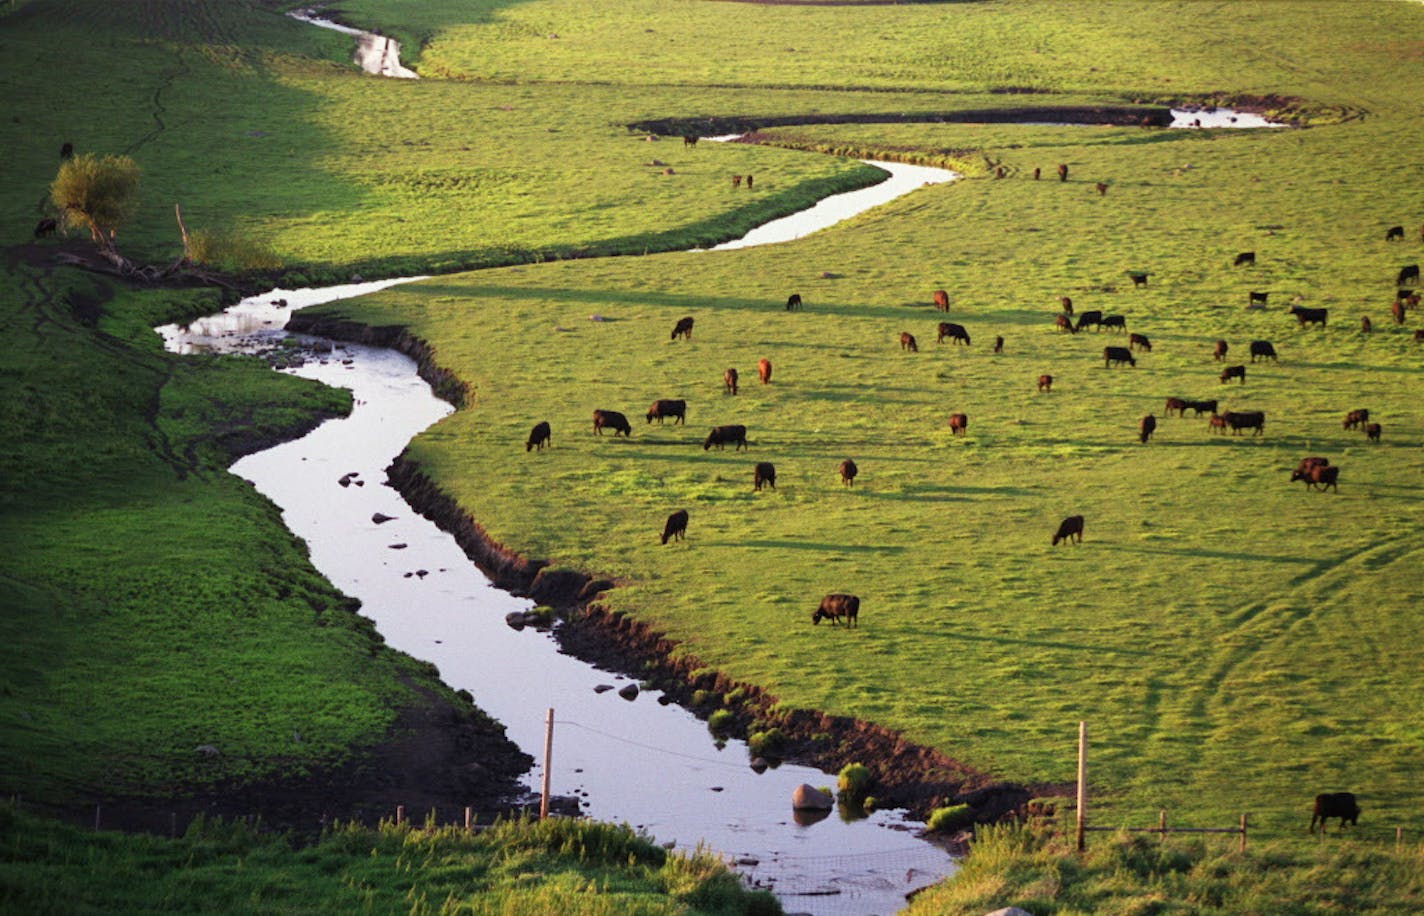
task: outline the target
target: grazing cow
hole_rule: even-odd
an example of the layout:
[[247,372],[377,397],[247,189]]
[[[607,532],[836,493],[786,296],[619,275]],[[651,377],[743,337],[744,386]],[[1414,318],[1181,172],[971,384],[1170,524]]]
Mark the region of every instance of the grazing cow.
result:
[[1254,435],[1263,435],[1265,418],[1264,412],[1258,411],[1251,411],[1235,412],[1229,411],[1222,416],[1233,435],[1237,435],[1243,429],[1255,429]]
[[1060,541],[1067,542],[1076,538],[1076,543],[1081,543],[1083,534],[1084,520],[1083,515],[1075,515],[1064,519],[1060,524],[1052,540],[1052,546],[1056,546]]
[[1100,196],[1105,196],[1108,190],[1108,184],[1101,182],[1097,182],[1095,188]]
[[1185,411],[1188,402],[1183,399],[1175,397],[1168,397],[1165,402],[1164,409],[1164,415],[1170,417],[1175,410],[1179,417],[1184,417]]
[[1365,430],[1368,441],[1379,442],[1382,431],[1381,425],[1377,422],[1367,423]]
[[788,298],[785,307],[787,311],[798,310],[802,309],[802,299],[800,295],[793,293]]
[[1037,390],[1040,392],[1051,392],[1051,388],[1053,383],[1053,375],[1043,374],[1038,377],[1037,384]]
[[45,218],[38,221],[34,230],[34,238],[37,239],[53,235],[58,229],[58,221],[54,218]]
[[1253,291],[1248,292],[1248,305],[1258,305],[1266,306],[1269,292]]
[[968,346],[971,342],[970,337],[963,325],[946,322],[939,322],[938,327],[937,343],[941,342],[948,336],[954,344],[962,343]]
[[532,429],[526,443],[526,451],[537,449],[541,450],[547,445],[551,445],[551,427],[547,421],[539,421]]
[[665,545],[671,539],[684,540],[688,521],[688,511],[679,509],[671,513],[667,519],[661,538],[661,543]]
[[942,289],[934,290],[933,297],[933,304],[936,309],[947,313],[949,310],[949,301],[947,291]]
[[1338,494],[1338,478],[1339,468],[1335,466],[1317,466],[1309,469],[1304,478],[1307,489],[1313,490],[1317,489],[1323,492],[1329,488],[1333,488]]
[[646,419],[649,424],[656,418],[661,426],[665,419],[671,417],[675,419],[675,423],[685,424],[686,400],[673,400],[659,399],[652,404],[646,414]]
[[1220,383],[1226,383],[1233,378],[1238,378],[1244,386],[1246,375],[1246,369],[1244,365],[1228,366],[1220,373]]
[[693,317],[684,317],[677,321],[671,335],[670,340],[676,340],[680,335],[690,342],[694,322]]
[[917,342],[914,336],[907,332],[901,332],[899,339],[902,350],[907,350],[911,352],[918,352]]
[[1387,229],[1385,237],[1386,242],[1397,240],[1403,241],[1404,230],[1402,225],[1397,225]]
[[1311,469],[1315,467],[1329,466],[1330,462],[1328,458],[1317,456],[1310,456],[1301,459],[1292,474],[1291,481],[1301,480],[1307,478]]
[[697,144],[699,137],[695,135],[684,135],[683,140],[685,146],[694,146]]
[[1125,331],[1125,316],[1119,315],[1108,315],[1103,318],[1099,326],[1099,330],[1106,328],[1118,331]]
[[1105,369],[1114,363],[1120,365],[1124,362],[1135,368],[1136,361],[1131,352],[1127,347],[1104,347],[1103,356],[1105,363]]
[[1142,417],[1139,422],[1139,436],[1142,443],[1147,443],[1155,430],[1157,424],[1155,416],[1149,414]]
[[1217,412],[1218,406],[1218,399],[1210,399],[1208,400],[1183,400],[1184,409],[1194,409],[1194,416],[1199,417],[1203,414],[1213,414]]
[[1060,332],[1065,331],[1071,333],[1076,333],[1076,329],[1072,320],[1068,314],[1058,314],[1055,319],[1055,325]]
[[1369,409],[1356,409],[1348,412],[1343,424],[1343,429],[1347,429],[1363,428],[1369,421]]
[[739,188],[741,184],[743,176],[739,175],[734,175],[731,179],[733,189]]
[[748,447],[746,439],[746,427],[742,425],[725,425],[712,428],[704,442],[704,452],[714,445],[721,451],[726,443],[736,443],[736,450],[743,450]]
[[1039,180],[1041,175],[1041,168],[1035,167],[1032,174],[1035,181]]
[[1322,834],[1326,828],[1325,819],[1334,816],[1340,820],[1339,827],[1342,831],[1347,820],[1351,825],[1356,825],[1360,810],[1355,795],[1349,792],[1319,793],[1315,798],[1309,832],[1313,833],[1318,821]]
[[1372,332],[1372,323],[1369,316],[1362,316],[1361,321],[1361,333],[1368,334]]
[[621,412],[595,409],[593,413],[593,424],[595,433],[601,436],[604,428],[613,429],[615,438],[620,431],[626,438],[631,436],[631,426],[625,416]]
[[771,362],[764,358],[760,358],[757,365],[759,379],[762,384],[767,384],[771,381],[773,368]]
[[1208,431],[1214,433],[1225,433],[1227,426],[1225,419],[1214,412],[1209,418]]
[[1148,285],[1149,274],[1145,272],[1128,272],[1128,276],[1133,282],[1135,287],[1142,287]]
[[1004,340],[1002,336],[996,336],[994,346],[993,344],[992,352],[997,354],[1003,352]]
[[1417,342],[1418,341],[1424,341],[1424,328],[1420,329],[1416,329],[1413,334],[1413,340]]
[[1089,325],[1093,325],[1096,329],[1101,325],[1102,319],[1102,312],[1098,310],[1091,310],[1080,313],[1074,328],[1075,333],[1082,330]]
[[1401,268],[1397,276],[1396,286],[1413,285],[1419,281],[1420,273],[1418,264],[1412,264]]
[[1404,325],[1406,318],[1406,308],[1404,302],[1400,299],[1396,298],[1391,305],[1391,314],[1393,319],[1397,325]]
[[1416,308],[1420,305],[1421,299],[1421,295],[1418,290],[1408,292],[1408,295],[1402,295],[1398,296],[1403,303],[1406,309]]
[[857,596],[848,594],[829,594],[822,599],[818,608],[812,615],[813,625],[818,625],[822,619],[830,620],[834,626],[844,617],[847,628],[858,625],[858,615],[860,600]]
[[1243,252],[1238,253],[1234,259],[1233,266],[1240,266],[1248,264],[1254,265],[1256,260],[1254,251]]
[[724,373],[724,387],[726,392],[735,395],[738,393],[738,371],[734,368],[728,368]]
[[1229,350],[1228,342],[1220,339],[1216,341],[1213,352],[1215,361],[1223,361],[1225,356]]
[[1059,297],[1060,304],[1064,313],[1071,316],[1073,313],[1073,304],[1071,298],[1066,296]]
[[760,462],[755,465],[754,472],[754,492],[760,492],[764,485],[769,487],[774,490],[775,486],[776,472],[773,464],[769,462]]
[[1137,333],[1131,333],[1129,336],[1129,349],[1139,348],[1146,352],[1152,352],[1152,346],[1149,338],[1144,335]]
[[1069,167],[1065,164],[1059,164],[1057,167],[1057,173],[1061,182],[1066,181],[1069,173]]
[[1268,358],[1278,362],[1277,355],[1272,344],[1269,341],[1257,340],[1250,343],[1249,348],[1252,363],[1256,362],[1258,357],[1263,359]]
[[949,425],[952,435],[958,436],[966,434],[968,421],[966,414],[960,413],[954,413],[949,418]]
[[1323,329],[1326,325],[1329,310],[1325,308],[1307,308],[1299,306],[1292,306],[1288,312],[1296,317],[1299,326],[1303,327],[1313,324],[1318,324]]
[[851,459],[847,458],[840,463],[838,467],[838,472],[844,486],[853,486],[854,479],[858,474],[858,468],[855,462]]
[[60,149],[59,155],[61,159],[69,159],[73,157],[74,149],[72,142],[64,142]]
[[746,178],[746,187],[750,190],[753,188],[754,176],[749,174],[745,176]]

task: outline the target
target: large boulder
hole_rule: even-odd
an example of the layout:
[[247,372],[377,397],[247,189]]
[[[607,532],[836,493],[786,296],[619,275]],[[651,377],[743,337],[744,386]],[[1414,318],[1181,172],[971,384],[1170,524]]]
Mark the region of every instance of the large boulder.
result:
[[792,802],[794,810],[806,810],[829,811],[834,808],[835,801],[832,795],[804,783],[793,789]]

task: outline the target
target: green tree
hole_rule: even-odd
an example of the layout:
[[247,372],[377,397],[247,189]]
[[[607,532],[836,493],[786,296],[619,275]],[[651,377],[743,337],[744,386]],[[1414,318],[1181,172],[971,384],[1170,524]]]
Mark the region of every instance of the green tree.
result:
[[128,156],[80,154],[62,164],[51,186],[51,201],[58,210],[66,227],[87,229],[96,245],[112,260],[117,258],[114,237],[120,225],[131,216],[138,203],[139,166]]

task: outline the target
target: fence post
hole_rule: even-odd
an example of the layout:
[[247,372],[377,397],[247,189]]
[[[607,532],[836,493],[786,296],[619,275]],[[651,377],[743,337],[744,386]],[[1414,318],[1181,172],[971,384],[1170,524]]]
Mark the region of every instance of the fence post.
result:
[[97,832],[101,830],[101,805],[96,803],[95,807],[94,822],[94,830]]
[[1167,834],[1167,822],[1165,809],[1159,809],[1159,816],[1158,831],[1160,835],[1159,839],[1164,842]]
[[471,832],[472,826],[472,809],[469,805],[464,808],[464,829],[466,833]]
[[396,809],[396,824],[399,825],[405,822],[405,805],[398,805]]
[[1247,813],[1242,813],[1240,820],[1240,836],[1239,851],[1245,853],[1247,842]]
[[548,815],[551,775],[551,764],[554,716],[554,710],[551,706],[547,711],[544,756],[540,810],[540,820],[546,819]]
[[1080,720],[1079,727],[1077,780],[1076,842],[1078,852],[1085,851],[1086,804],[1087,806],[1086,769],[1087,731],[1085,720]]
[[1403,828],[1398,826],[1395,828],[1396,840],[1396,850],[1402,848],[1402,838]]

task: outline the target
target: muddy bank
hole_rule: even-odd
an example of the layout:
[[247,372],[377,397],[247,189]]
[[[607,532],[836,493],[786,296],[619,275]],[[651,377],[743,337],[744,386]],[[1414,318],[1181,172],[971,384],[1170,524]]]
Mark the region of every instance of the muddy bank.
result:
[[1162,106],[1044,106],[945,111],[848,114],[810,114],[779,116],[713,116],[698,118],[671,118],[640,121],[627,125],[630,131],[672,136],[713,136],[750,133],[764,128],[820,124],[929,123],[1053,123],[1097,125],[1166,127],[1174,120],[1170,108]]

